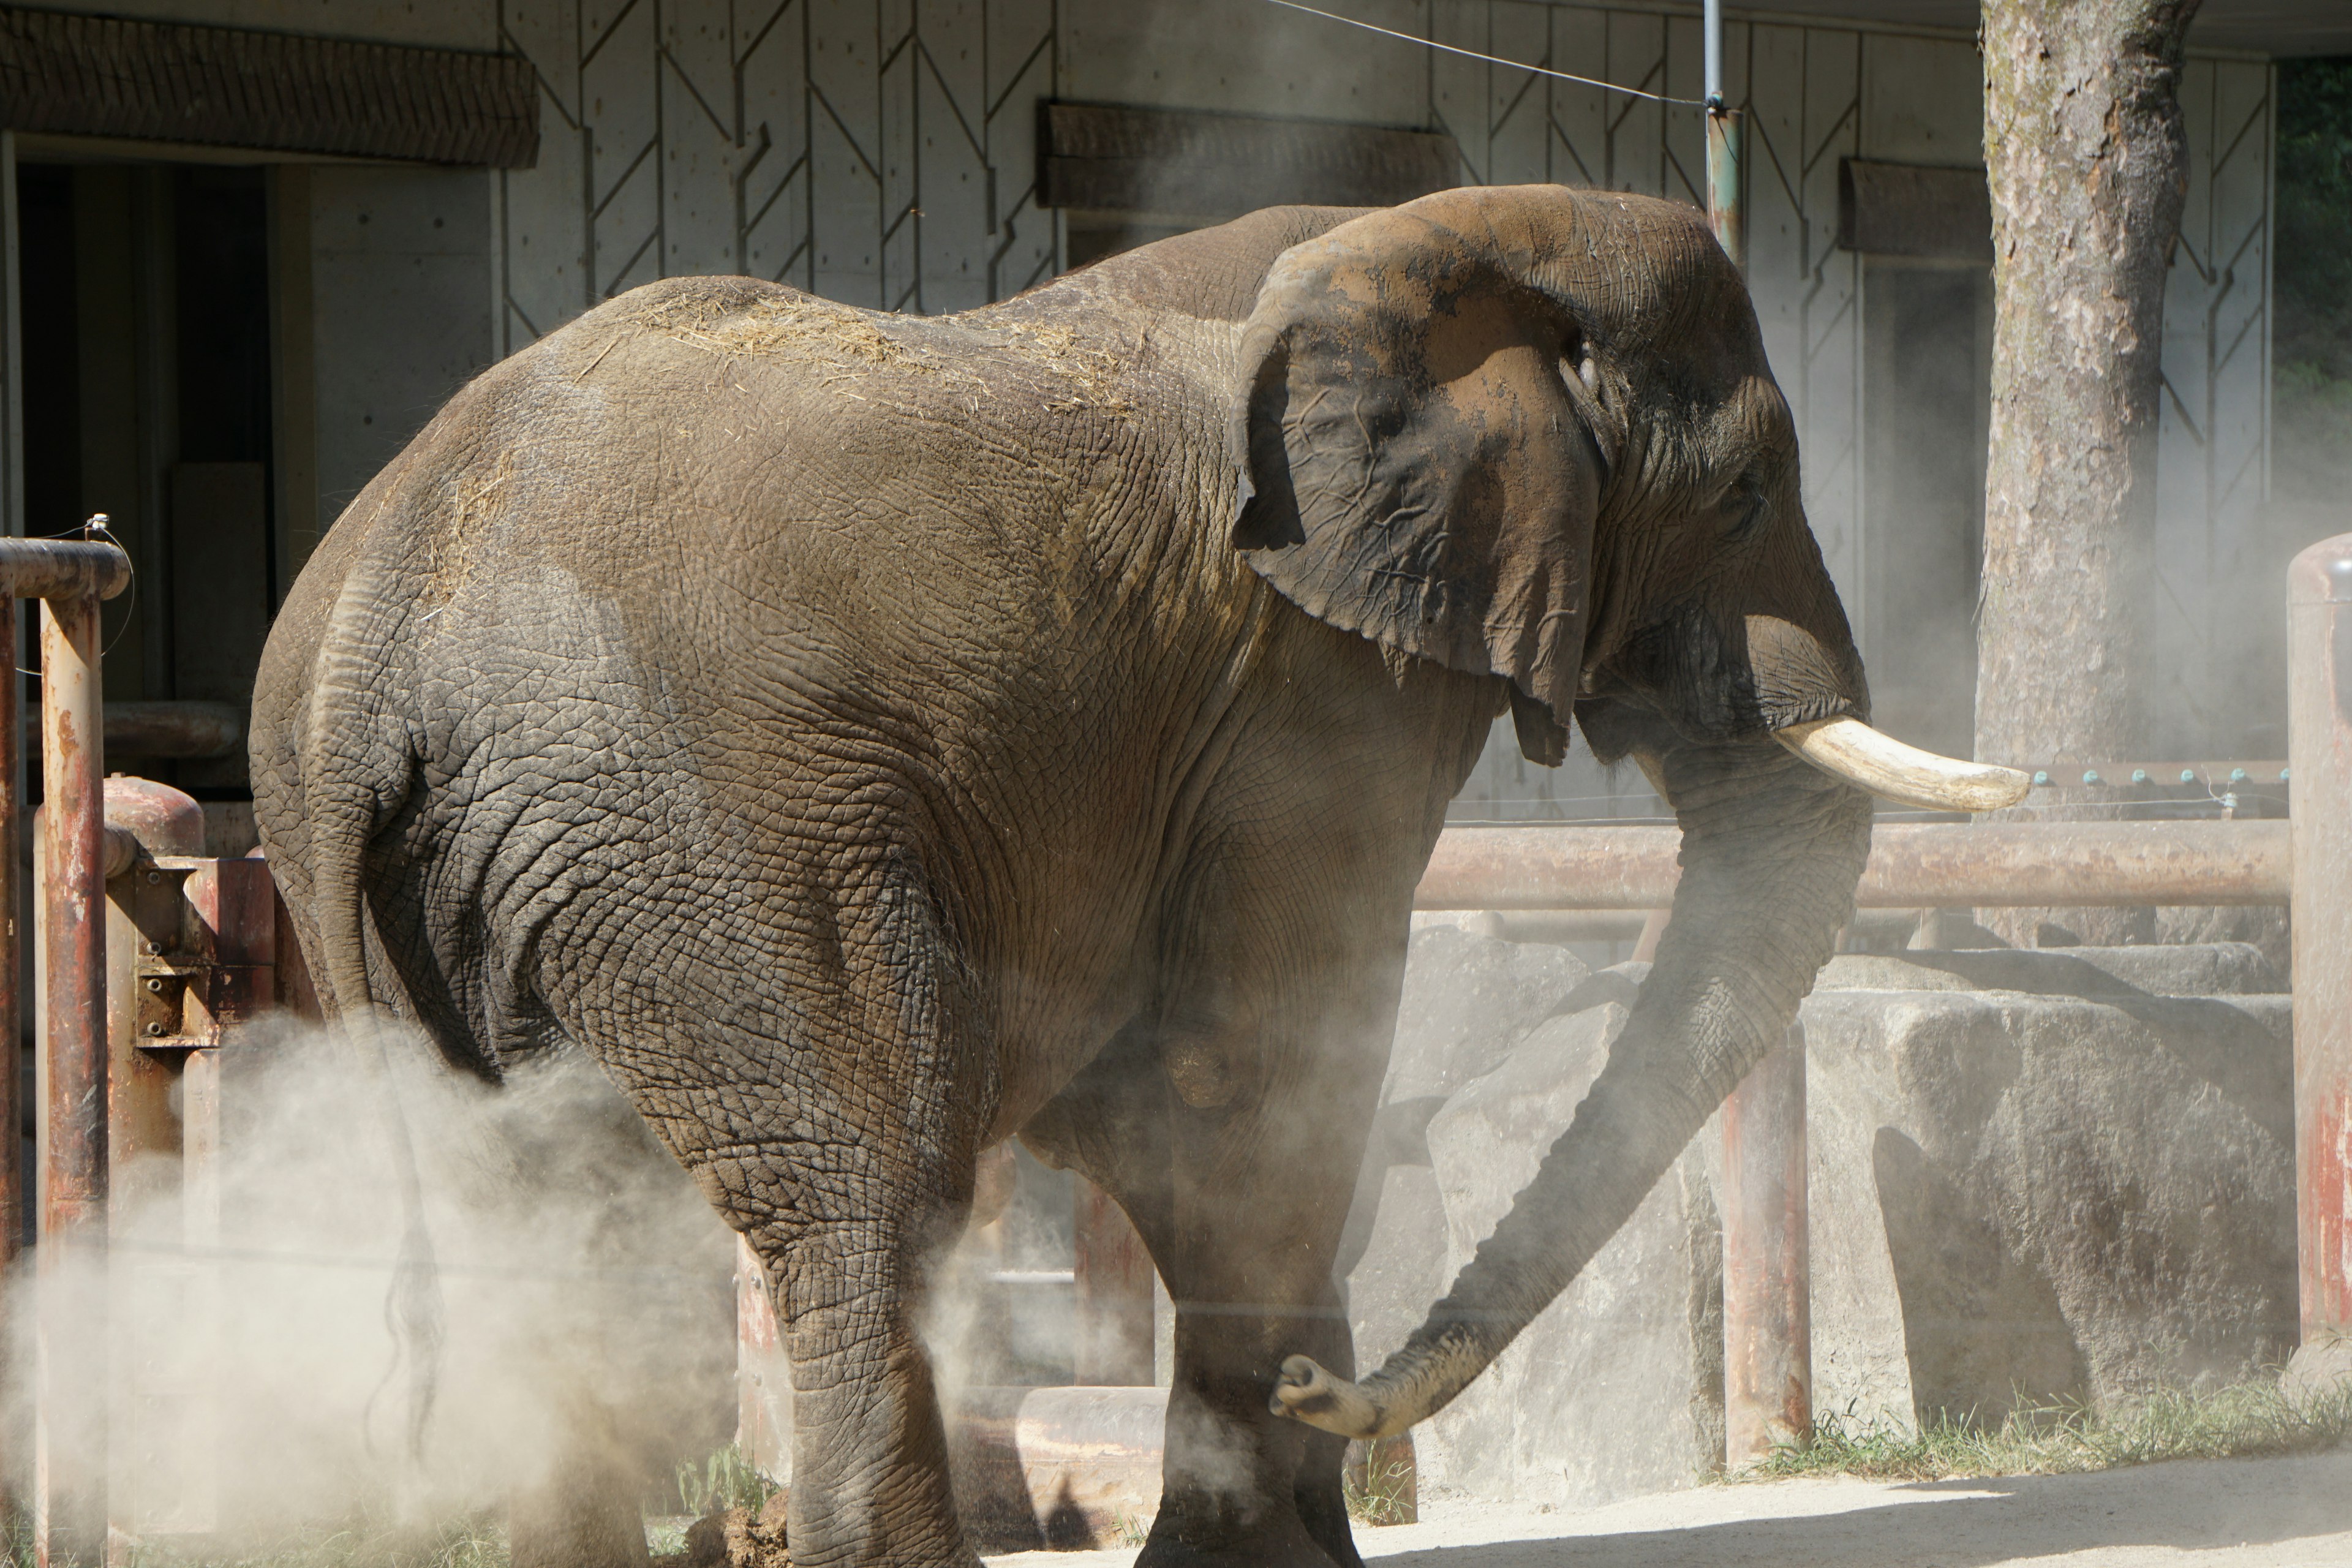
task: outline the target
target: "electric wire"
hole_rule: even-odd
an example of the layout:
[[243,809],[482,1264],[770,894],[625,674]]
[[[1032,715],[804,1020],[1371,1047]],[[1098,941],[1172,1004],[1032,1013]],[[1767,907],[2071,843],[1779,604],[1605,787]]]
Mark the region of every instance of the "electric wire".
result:
[[1346,25],[1437,51],[1667,105],[1705,109],[1710,107],[1705,100],[1681,98],[1650,92],[1635,88],[1456,47],[1306,5],[1297,0],[1265,0],[1269,4]]

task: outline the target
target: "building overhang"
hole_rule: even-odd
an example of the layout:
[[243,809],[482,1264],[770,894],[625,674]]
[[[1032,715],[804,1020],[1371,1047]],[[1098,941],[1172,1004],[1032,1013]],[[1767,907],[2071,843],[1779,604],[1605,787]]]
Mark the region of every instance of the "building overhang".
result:
[[538,80],[529,62],[520,58],[226,27],[73,15],[0,5],[0,127],[30,134],[320,157],[375,159],[517,169],[535,163],[539,137]]

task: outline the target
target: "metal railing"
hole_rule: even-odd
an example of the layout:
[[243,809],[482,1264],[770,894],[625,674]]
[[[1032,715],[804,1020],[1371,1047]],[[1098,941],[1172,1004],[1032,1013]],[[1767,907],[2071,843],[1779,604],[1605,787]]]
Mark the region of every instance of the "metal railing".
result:
[[[54,1326],[88,1321],[101,1272],[85,1265],[104,1247],[106,1133],[105,835],[99,605],[126,588],[131,570],[123,551],[105,542],[0,539],[0,643],[13,664],[19,644],[18,599],[39,599],[44,883],[38,913],[46,1025],[39,1060],[38,1321],[37,1325],[34,1530],[42,1563],[70,1556],[102,1561],[105,1422],[103,1344],[89,1335],[51,1331]],[[18,862],[20,749],[19,681],[0,680],[0,1040],[21,1038]],[[0,1258],[12,1263],[22,1236],[25,1196],[14,1157],[0,1161]],[[17,1074],[0,1071],[0,1127],[18,1127]]]

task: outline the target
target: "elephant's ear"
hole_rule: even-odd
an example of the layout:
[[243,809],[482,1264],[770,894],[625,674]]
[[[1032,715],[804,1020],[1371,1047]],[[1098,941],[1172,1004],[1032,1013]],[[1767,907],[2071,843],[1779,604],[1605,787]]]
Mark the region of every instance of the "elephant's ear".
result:
[[1523,751],[1541,763],[1561,760],[1580,674],[1591,539],[1603,462],[1568,379],[1583,350],[1579,321],[1530,280],[1528,258],[1505,255],[1492,229],[1468,234],[1411,207],[1366,216],[1284,253],[1269,272],[1244,331],[1232,437],[1243,500],[1232,539],[1258,574],[1316,617],[1454,669],[1507,677]]

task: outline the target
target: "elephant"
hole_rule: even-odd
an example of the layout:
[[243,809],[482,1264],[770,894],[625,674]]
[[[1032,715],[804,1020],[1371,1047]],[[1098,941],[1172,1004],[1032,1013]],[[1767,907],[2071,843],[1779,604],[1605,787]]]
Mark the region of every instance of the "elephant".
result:
[[[987,307],[929,320],[855,309],[752,279],[677,278],[624,293],[479,375],[356,498],[302,572],[267,644],[251,726],[257,820],[326,1010],[356,1040],[399,1018],[456,1070],[489,1078],[551,1050],[592,1057],[766,1268],[795,1388],[790,1551],[803,1564],[968,1563],[919,1319],[935,1262],[965,1224],[981,1154],[1009,1138],[1100,1184],[1132,1218],[1177,1306],[1162,1496],[1140,1563],[1357,1565],[1340,1483],[1344,1437],[1433,1409],[1575,1272],[1789,1020],[1850,914],[1877,790],[1948,806],[1987,786],[1983,770],[1915,752],[1871,729],[1863,665],[1801,506],[1796,438],[1740,278],[1697,212],[1659,200],[1541,185],[1450,190],[1389,209],[1276,208],[1140,247]],[[1357,1386],[1332,1271],[1392,1030],[1414,890],[1454,795],[1506,710],[1528,757],[1556,766],[1578,730],[1602,761],[1635,760],[1678,814],[1684,869],[1672,919],[1618,1052],[1540,1178],[1394,1374]],[[578,1487],[627,1520],[564,1545],[516,1528],[515,1562],[642,1561],[625,1487]]]

